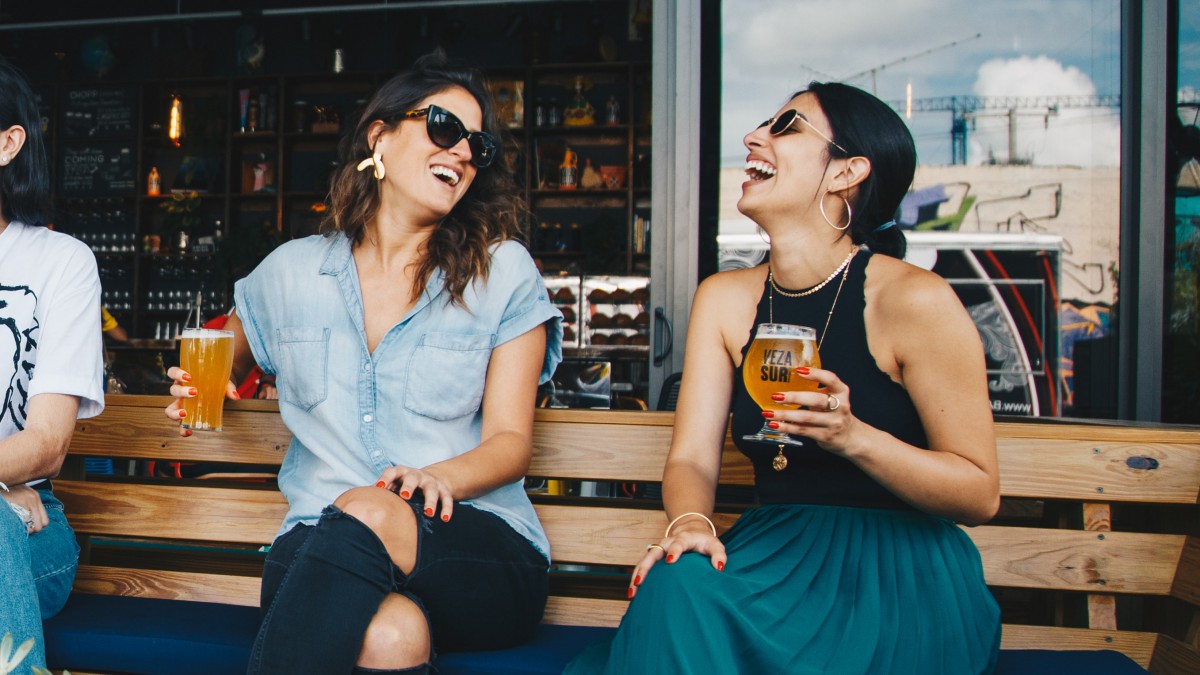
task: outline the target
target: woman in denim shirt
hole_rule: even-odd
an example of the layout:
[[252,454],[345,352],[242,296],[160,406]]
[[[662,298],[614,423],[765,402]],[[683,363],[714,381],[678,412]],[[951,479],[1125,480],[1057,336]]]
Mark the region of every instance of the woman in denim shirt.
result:
[[[479,74],[430,55],[380,88],[341,149],[343,167],[333,179],[330,233],[284,243],[234,288],[237,311],[227,325],[236,334],[235,381],[254,362],[277,377],[281,415],[294,436],[278,479],[291,507],[265,564],[261,603],[264,618],[251,655],[250,673],[427,673],[438,650],[490,649],[528,640],[541,617],[547,593],[548,543],[522,486],[532,451],[532,426],[537,384],[548,379],[561,357],[561,314],[550,304],[541,277],[526,250],[517,241],[520,207],[508,165],[499,160],[498,123]],[[173,396],[189,396],[188,374],[172,368]],[[167,415],[180,420],[184,413],[174,404]]]

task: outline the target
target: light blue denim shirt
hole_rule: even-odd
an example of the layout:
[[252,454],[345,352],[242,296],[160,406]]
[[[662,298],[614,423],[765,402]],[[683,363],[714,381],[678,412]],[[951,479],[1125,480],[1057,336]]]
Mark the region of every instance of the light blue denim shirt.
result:
[[[492,349],[540,325],[547,325],[547,349],[539,382],[547,382],[561,358],[561,313],[550,303],[541,277],[524,246],[512,241],[493,246],[489,279],[469,286],[464,293],[465,307],[451,305],[442,290],[444,275],[435,271],[415,307],[383,337],[373,353],[368,352],[359,281],[349,239],[341,234],[292,240],[272,252],[253,272],[235,285],[235,304],[256,362],[268,373],[276,373],[282,419],[294,436],[280,470],[279,483],[290,507],[279,534],[300,522],[315,523],[324,507],[350,488],[374,484],[383,470],[394,465],[422,467],[463,454],[480,444],[484,382]],[[520,479],[467,502],[501,517],[549,558],[549,545]]]

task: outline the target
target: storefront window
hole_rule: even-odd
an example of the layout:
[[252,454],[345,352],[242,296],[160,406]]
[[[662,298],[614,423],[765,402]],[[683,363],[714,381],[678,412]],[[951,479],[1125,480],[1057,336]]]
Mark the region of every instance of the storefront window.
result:
[[1176,54],[1169,55],[1174,59],[1175,78],[1172,83],[1174,98],[1168,130],[1169,186],[1167,206],[1174,216],[1168,218],[1167,246],[1170,253],[1164,275],[1164,286],[1167,317],[1163,352],[1164,366],[1162,409],[1163,422],[1200,423],[1200,385],[1195,378],[1200,366],[1197,350],[1200,346],[1200,0],[1180,0],[1178,4],[1178,38]]
[[719,267],[725,269],[758,264],[768,247],[756,227],[736,210],[746,153],[741,138],[809,81],[841,81],[858,86],[889,102],[907,121],[918,146],[919,167],[913,186],[896,217],[909,237],[909,261],[934,270],[949,280],[976,321],[987,350],[992,407],[1000,415],[1115,417],[1114,368],[1116,355],[1114,313],[1120,234],[1121,0],[1065,0],[1053,3],[968,3],[934,0],[914,6],[876,0],[848,4],[834,0],[741,0],[722,4],[723,45]]

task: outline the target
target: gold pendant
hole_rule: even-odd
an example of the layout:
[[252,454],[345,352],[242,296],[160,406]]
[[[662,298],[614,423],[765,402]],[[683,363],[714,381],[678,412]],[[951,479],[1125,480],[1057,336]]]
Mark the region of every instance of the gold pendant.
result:
[[783,452],[784,444],[778,444],[778,454],[772,459],[772,467],[775,471],[780,472],[787,468],[788,461]]

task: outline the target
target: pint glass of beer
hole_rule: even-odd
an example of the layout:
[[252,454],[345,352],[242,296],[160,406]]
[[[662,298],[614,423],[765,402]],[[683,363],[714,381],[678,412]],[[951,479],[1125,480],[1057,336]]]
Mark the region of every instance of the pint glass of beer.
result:
[[[819,383],[801,378],[795,371],[800,365],[818,369],[820,365],[815,329],[809,327],[787,324],[764,323],[758,326],[755,338],[749,348],[742,366],[744,384],[752,400],[763,409],[795,409],[800,407],[775,401],[770,397],[777,392],[804,391],[816,391]],[[802,441],[767,426],[768,420],[764,420],[763,427],[755,434],[743,436],[744,440],[768,442],[775,444],[803,445]]]
[[197,390],[197,396],[183,399],[183,408],[186,413],[181,426],[186,429],[220,431],[222,427],[223,407],[227,385],[230,379],[233,356],[233,331],[196,328],[183,330],[180,345],[180,367],[191,375],[193,385]]

